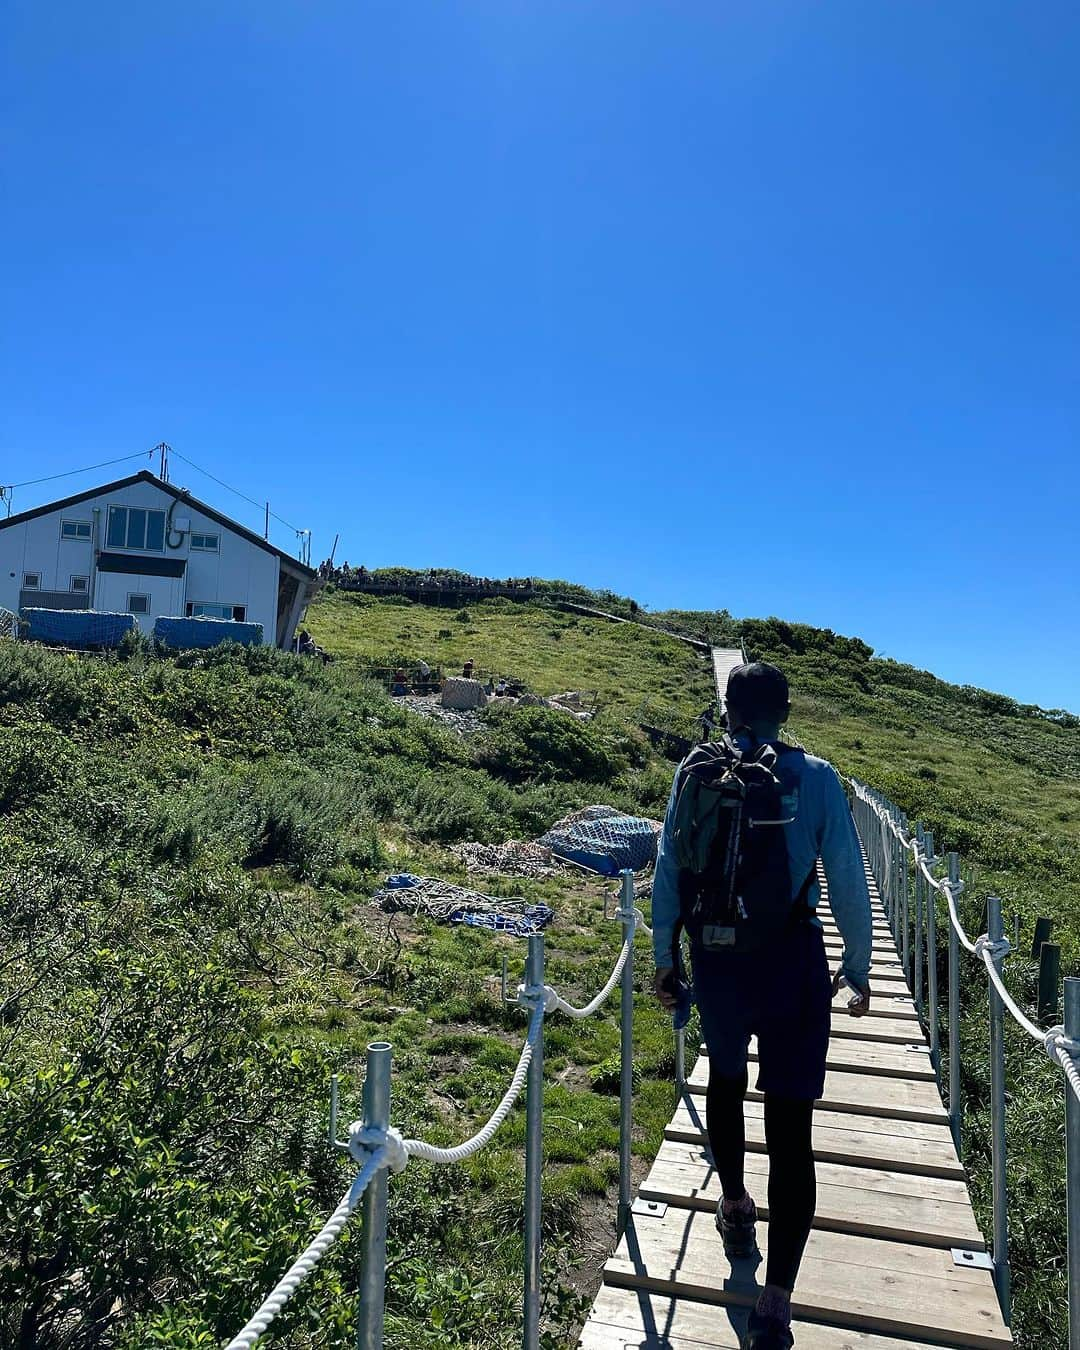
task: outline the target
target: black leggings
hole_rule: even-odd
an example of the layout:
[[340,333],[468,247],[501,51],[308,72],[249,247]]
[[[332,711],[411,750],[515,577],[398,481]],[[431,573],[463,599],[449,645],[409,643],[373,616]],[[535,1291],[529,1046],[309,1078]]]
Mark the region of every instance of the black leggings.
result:
[[[769,1232],[766,1283],[792,1291],[816,1209],[816,1181],[812,1145],[813,1101],[786,1098],[766,1093],[764,1111],[765,1138],[769,1161],[768,1207],[769,1211]],[[707,1094],[707,1125],[710,1148],[725,1198],[739,1200],[745,1192],[744,1173],[745,1131],[742,1105],[749,1080],[745,1068],[739,1077],[726,1077],[711,1071]]]

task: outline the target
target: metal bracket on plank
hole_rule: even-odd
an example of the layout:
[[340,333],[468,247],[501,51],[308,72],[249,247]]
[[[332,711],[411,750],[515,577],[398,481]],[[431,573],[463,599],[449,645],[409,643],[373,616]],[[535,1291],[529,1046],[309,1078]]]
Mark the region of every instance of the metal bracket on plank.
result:
[[631,1213],[637,1217],[646,1217],[661,1218],[665,1216],[668,1208],[667,1202],[649,1200],[638,1197],[632,1202]]
[[984,1269],[993,1272],[994,1264],[992,1257],[988,1252],[959,1248],[952,1248],[951,1253],[955,1267]]

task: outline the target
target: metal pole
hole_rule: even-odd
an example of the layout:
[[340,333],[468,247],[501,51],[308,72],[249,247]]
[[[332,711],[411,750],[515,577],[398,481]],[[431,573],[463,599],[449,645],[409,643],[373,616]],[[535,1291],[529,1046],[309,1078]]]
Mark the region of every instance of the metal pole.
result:
[[[959,940],[957,932],[950,918],[949,927],[948,962],[949,1017],[949,1091],[948,1098],[950,1122],[955,1146],[959,1156],[962,1142],[961,1109],[960,1009],[959,968]],[[948,856],[948,873],[950,882],[955,883],[959,881],[959,861],[957,853],[951,851]]]
[[[937,962],[937,892],[927,884],[924,889],[926,914],[927,970],[931,1060],[936,1072],[940,1073],[940,1022],[939,989]],[[928,852],[933,856],[934,845],[932,833],[927,832]]]
[[[542,1023],[529,1067],[527,1084],[524,1228],[524,1298],[523,1350],[539,1350],[539,1337],[541,1261],[541,1182],[543,1161],[542,1148],[543,1072],[543,1027]],[[543,988],[545,973],[544,937],[540,934],[529,937],[526,967],[526,985]]]
[[[923,1017],[924,1003],[923,933],[924,893],[925,887],[919,884],[921,879],[921,870],[916,869],[916,879],[914,900],[915,920],[914,963],[914,989],[916,1009],[919,1015]],[[929,848],[930,857],[932,855],[932,836],[931,834]]]
[[686,1077],[685,1062],[685,1028],[680,1028],[675,1033],[675,1074],[677,1101],[680,1101],[685,1090]]
[[[902,942],[903,952],[903,962],[905,973],[909,981],[912,979],[912,958],[910,924],[909,898],[906,885],[906,865],[904,871],[905,885],[901,894],[900,903],[903,938]],[[899,850],[899,840],[896,846]]]
[[[1066,1108],[1067,1188],[1069,1350],[1080,1350],[1080,1105],[1070,1085],[1065,1083]],[[1075,1041],[1080,1041],[1080,978],[1070,977],[1064,980],[1064,1025],[1066,1036]]]
[[[924,883],[918,898],[916,926],[916,1004],[925,1022],[929,1020],[924,1013],[927,991],[928,973],[926,967],[926,948],[925,925],[930,902],[933,892],[929,883],[923,878]],[[932,831],[925,831],[923,837],[928,865],[932,871],[935,858],[934,836]]]
[[[1008,1259],[1008,1228],[1006,1178],[1004,1021],[1003,1002],[991,980],[989,986],[992,1152],[993,1228],[993,1251],[995,1282],[1004,1321],[1009,1324],[1011,1299]],[[992,942],[999,942],[1004,935],[1001,901],[996,895],[988,898],[988,934]],[[998,956],[992,963],[1000,975],[1004,959]]]
[[[362,1258],[357,1323],[357,1350],[382,1350],[383,1338],[386,1255],[387,1208],[389,1173],[383,1167],[371,1179],[361,1201],[362,1224],[361,1229]],[[385,1131],[390,1122],[391,1071],[392,1049],[388,1042],[373,1042],[367,1048],[365,1081],[363,1091],[363,1119],[364,1125]]]
[[633,969],[634,905],[634,873],[630,868],[622,871],[622,894],[621,909],[623,941],[629,947],[621,978],[621,1038],[620,1085],[619,1176],[619,1193],[617,1225],[619,1236],[624,1232],[630,1215],[633,1082],[633,1023],[634,1001]]

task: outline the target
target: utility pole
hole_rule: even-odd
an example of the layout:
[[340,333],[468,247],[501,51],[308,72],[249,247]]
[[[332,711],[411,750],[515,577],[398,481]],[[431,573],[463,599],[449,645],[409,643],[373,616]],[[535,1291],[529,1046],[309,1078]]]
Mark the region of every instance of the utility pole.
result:
[[266,501],[265,506],[264,529],[264,539],[268,541],[269,537],[270,502]]
[[158,450],[160,458],[159,476],[163,482],[169,482],[168,457],[168,453],[171,447],[163,441],[155,448]]

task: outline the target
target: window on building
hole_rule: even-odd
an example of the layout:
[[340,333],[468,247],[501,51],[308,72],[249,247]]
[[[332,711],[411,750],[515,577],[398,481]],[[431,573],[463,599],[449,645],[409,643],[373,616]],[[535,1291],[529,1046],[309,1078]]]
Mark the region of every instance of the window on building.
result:
[[109,506],[106,542],[108,548],[123,548],[160,552],[164,550],[165,511],[120,506]]
[[139,594],[129,593],[127,597],[127,611],[133,614],[148,614],[150,606],[150,597],[146,594]]
[[40,574],[36,572],[27,572],[23,574],[23,589],[28,590],[40,589]]
[[90,540],[92,536],[92,526],[90,522],[66,519],[61,521],[61,538],[65,540]]
[[246,605],[235,605],[212,602],[187,602],[186,611],[188,617],[206,617],[244,622],[246,618]]
[[210,551],[215,552],[219,551],[219,534],[192,533],[190,546],[192,550],[201,551]]
[[72,575],[70,578],[70,590],[75,593],[88,593],[89,581],[88,576],[82,575]]

